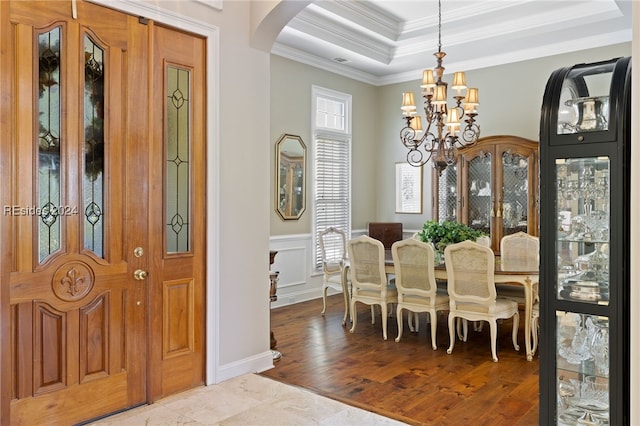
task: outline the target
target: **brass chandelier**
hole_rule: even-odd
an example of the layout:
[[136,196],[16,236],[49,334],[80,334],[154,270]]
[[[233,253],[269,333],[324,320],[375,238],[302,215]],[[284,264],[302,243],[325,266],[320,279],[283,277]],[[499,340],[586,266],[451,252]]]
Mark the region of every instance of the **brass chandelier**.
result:
[[[446,53],[441,50],[441,1],[438,3],[438,50],[434,55],[437,59],[437,66],[433,69],[427,69],[423,71],[422,90],[427,126],[426,130],[422,136],[422,121],[420,115],[417,115],[413,92],[403,92],[401,108],[407,125],[400,132],[401,143],[409,150],[407,154],[407,162],[413,166],[420,167],[431,160],[435,169],[441,174],[446,167],[457,163],[457,149],[463,147],[474,145],[479,138],[480,128],[475,122],[478,103],[478,88],[467,88],[464,72],[454,72],[451,88],[456,90],[455,101],[455,106],[447,107],[447,83],[442,80],[445,68],[441,64]],[[464,124],[460,123],[464,117]],[[465,89],[467,94],[462,94]]]

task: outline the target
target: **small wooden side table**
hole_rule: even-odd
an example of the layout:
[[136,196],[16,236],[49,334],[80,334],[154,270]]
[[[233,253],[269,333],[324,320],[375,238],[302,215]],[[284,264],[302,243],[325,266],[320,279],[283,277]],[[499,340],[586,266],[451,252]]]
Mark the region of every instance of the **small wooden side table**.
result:
[[[270,304],[277,300],[277,286],[279,271],[269,271],[270,285]],[[277,342],[272,329],[270,332],[270,348],[272,352],[273,360],[276,361],[280,360],[282,355],[276,348]],[[270,268],[274,261],[275,256],[277,253],[277,251],[270,251]]]

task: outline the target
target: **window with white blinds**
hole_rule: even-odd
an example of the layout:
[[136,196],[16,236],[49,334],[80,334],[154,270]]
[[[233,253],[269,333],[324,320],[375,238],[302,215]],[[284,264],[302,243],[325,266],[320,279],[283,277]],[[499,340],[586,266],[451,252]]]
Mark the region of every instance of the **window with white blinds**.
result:
[[[319,233],[328,227],[332,226],[344,231],[349,239],[351,231],[350,205],[351,161],[350,109],[351,105],[351,96],[326,89],[313,87],[313,101],[314,163],[314,248],[315,268],[319,270],[322,266],[322,254],[320,249],[318,237]],[[334,257],[341,249],[339,240],[325,242],[325,250],[329,258]]]

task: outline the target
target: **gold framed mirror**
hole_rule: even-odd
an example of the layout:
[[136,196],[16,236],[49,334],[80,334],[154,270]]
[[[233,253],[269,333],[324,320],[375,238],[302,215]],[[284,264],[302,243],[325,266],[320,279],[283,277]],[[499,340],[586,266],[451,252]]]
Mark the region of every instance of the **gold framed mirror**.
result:
[[283,134],[276,144],[276,211],[283,220],[296,220],[300,218],[306,207],[306,147],[300,136],[288,134]]

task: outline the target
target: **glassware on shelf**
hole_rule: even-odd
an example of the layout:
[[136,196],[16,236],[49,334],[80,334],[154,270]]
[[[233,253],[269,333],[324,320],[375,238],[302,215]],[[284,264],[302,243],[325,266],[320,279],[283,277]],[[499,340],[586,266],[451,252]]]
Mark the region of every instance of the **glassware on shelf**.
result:
[[568,425],[607,425],[609,420],[608,380],[599,380],[596,376],[587,375],[580,378],[568,378],[561,376],[558,381],[558,404],[559,424]]
[[559,320],[558,335],[559,355],[566,360],[569,364],[578,365],[584,361],[593,360],[596,369],[593,373],[604,377],[608,376],[609,366],[609,328],[607,319],[591,315],[572,313],[568,312]]
[[609,326],[607,321],[597,321],[594,323],[595,327],[592,339],[591,346],[591,352],[595,365],[597,374],[608,377],[609,373]]
[[561,410],[566,410],[569,406],[569,402],[578,392],[576,385],[573,380],[569,380],[562,376],[558,380],[558,402]]
[[565,336],[565,339],[559,340],[559,355],[565,359],[570,364],[576,365],[592,357],[590,347],[589,330],[586,323],[579,314],[571,313],[567,313],[566,317],[569,322],[559,328],[559,334]]

